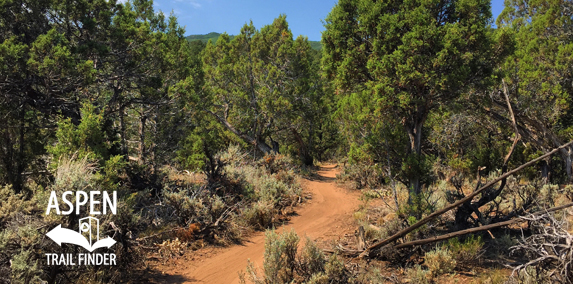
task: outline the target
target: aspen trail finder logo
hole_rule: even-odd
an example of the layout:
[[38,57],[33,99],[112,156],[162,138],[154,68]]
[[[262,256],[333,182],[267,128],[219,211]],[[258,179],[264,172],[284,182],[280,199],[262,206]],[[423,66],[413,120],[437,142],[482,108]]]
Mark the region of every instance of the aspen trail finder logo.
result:
[[[65,228],[59,225],[49,231],[46,235],[60,246],[64,243],[80,246],[91,253],[67,254],[63,254],[49,253],[45,254],[47,259],[48,265],[116,265],[116,255],[112,253],[92,253],[93,251],[104,247],[109,248],[117,242],[108,236],[100,240],[100,228],[99,219],[91,216],[79,219],[78,231]],[[69,215],[76,210],[76,215],[80,214],[82,206],[87,206],[89,200],[89,211],[90,215],[94,215],[107,214],[108,210],[115,215],[117,212],[117,195],[114,190],[112,199],[107,192],[93,191],[89,192],[89,196],[86,192],[80,191],[76,192],[75,206],[67,197],[74,194],[69,190],[63,193],[61,198],[68,208],[66,211],[61,211],[59,206],[57,193],[52,190],[45,215],[49,215],[51,210],[54,209],[57,215]],[[100,201],[96,199],[100,195],[104,198]]]

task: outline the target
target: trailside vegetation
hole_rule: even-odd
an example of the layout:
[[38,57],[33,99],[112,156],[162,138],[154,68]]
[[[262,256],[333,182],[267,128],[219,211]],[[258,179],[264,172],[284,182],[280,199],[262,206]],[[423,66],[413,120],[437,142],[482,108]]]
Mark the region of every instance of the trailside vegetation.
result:
[[[320,48],[304,36],[294,37],[285,14],[268,23],[246,22],[237,35],[217,34],[189,38],[175,15],[155,10],[153,0],[1,0],[0,5],[0,283],[109,283],[149,281],[158,272],[149,267],[151,262],[162,263],[208,245],[223,246],[243,241],[252,231],[267,230],[264,267],[247,266],[242,281],[257,283],[374,283],[402,281],[436,283],[459,272],[479,270],[478,284],[509,280],[521,284],[543,281],[571,283],[571,231],[573,196],[573,120],[572,115],[573,75],[573,3],[569,0],[506,0],[503,12],[494,20],[488,0],[338,0],[325,20]],[[308,239],[303,247],[295,232],[275,233],[274,228],[284,223],[307,198],[298,178],[315,178],[315,168],[326,162],[340,164],[339,184],[361,191],[363,204],[354,215],[356,230],[330,245]],[[101,236],[111,236],[118,244],[100,251],[117,254],[117,266],[84,266],[46,265],[45,253],[74,254],[82,251],[76,245],[59,245],[44,236],[54,227],[73,228],[93,210],[83,207],[68,215],[45,214],[51,192],[60,197],[65,192],[116,192],[118,214],[99,215]],[[507,257],[517,264],[509,271]]]

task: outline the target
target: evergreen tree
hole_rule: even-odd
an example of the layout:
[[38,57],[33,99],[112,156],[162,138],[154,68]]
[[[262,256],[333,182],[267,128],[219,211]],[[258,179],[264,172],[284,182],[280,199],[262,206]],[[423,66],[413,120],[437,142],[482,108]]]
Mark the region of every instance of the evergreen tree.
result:
[[399,123],[408,139],[407,155],[403,160],[402,168],[408,171],[408,184],[411,198],[421,193],[423,168],[426,161],[422,152],[423,138],[422,131],[429,114],[440,105],[446,105],[466,91],[482,77],[489,73],[488,65],[484,61],[484,55],[490,47],[487,32],[491,13],[488,1],[451,0],[447,1],[428,0],[420,1],[388,1],[340,0],[326,19],[326,30],[323,34],[323,67],[336,88],[336,93],[350,97],[342,103],[352,104],[355,99],[363,100],[368,107],[357,109],[353,116],[371,115],[379,118],[376,123]]
[[[505,2],[505,8],[498,18],[497,23],[505,33],[512,36],[513,51],[500,66],[507,86],[507,90],[522,139],[528,144],[529,152],[532,156],[547,152],[562,145],[573,137],[573,117],[571,113],[573,87],[571,83],[573,76],[573,34],[571,30],[573,26],[573,4],[569,1],[554,0],[550,1],[525,1],[511,0]],[[502,91],[504,86],[500,86],[499,90],[486,100],[492,105],[488,112],[499,120],[509,110]],[[569,179],[572,179],[572,161],[573,149],[569,147],[560,151],[564,169]],[[547,177],[552,160],[546,159],[542,169],[543,175]]]
[[310,67],[312,60],[311,49],[307,38],[299,37],[294,40],[285,16],[280,16],[270,25],[264,26],[260,31],[256,30],[252,23],[245,25],[232,41],[227,34],[220,35],[216,45],[209,41],[204,52],[203,59],[206,92],[211,96],[205,110],[226,128],[246,143],[255,147],[263,153],[280,152],[280,143],[285,139],[278,139],[286,132],[300,133],[304,114],[309,101],[317,89],[311,80]]

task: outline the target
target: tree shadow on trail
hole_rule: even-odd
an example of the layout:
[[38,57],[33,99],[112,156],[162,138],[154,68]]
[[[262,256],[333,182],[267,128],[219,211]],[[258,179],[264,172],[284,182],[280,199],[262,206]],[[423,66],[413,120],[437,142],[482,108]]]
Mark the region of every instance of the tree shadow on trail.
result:
[[183,283],[192,283],[199,282],[195,279],[191,279],[182,275],[176,274],[166,274],[162,272],[155,269],[149,269],[151,270],[146,270],[137,282],[138,283],[176,283],[174,284]]
[[330,167],[321,167],[317,170],[313,172],[309,175],[305,176],[305,178],[311,181],[330,182],[334,182],[336,181],[336,177],[327,177],[323,175],[320,174],[320,172],[325,172],[337,167],[339,166],[337,166],[332,168]]

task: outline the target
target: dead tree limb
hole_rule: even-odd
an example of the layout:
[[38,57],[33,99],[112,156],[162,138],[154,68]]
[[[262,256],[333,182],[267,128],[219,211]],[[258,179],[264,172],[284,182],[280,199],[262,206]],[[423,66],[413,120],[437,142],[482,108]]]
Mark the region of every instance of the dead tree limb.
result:
[[363,250],[366,248],[365,233],[364,227],[362,226],[361,225],[356,233],[357,243],[357,248],[362,251]]
[[[518,280],[522,276],[527,275],[534,281],[541,283],[551,282],[552,283],[573,283],[573,236],[567,229],[567,219],[558,220],[551,214],[543,214],[538,216],[533,216],[523,217],[523,221],[528,221],[534,232],[531,236],[527,237],[523,236],[518,245],[512,247],[512,253],[519,252],[523,254],[529,261],[514,268],[511,278],[515,278],[516,272],[523,272],[517,275]],[[532,274],[528,274],[528,267],[532,267],[536,273]]]
[[367,256],[370,251],[377,249],[398,239],[419,228],[425,224],[451,210],[456,208],[465,203],[471,200],[480,193],[489,188],[498,182],[511,176],[527,167],[536,163],[550,156],[564,148],[571,146],[573,141],[571,141],[555,149],[512,170],[502,175],[496,179],[487,183],[477,190],[467,196],[452,204],[447,205],[443,208],[431,214],[409,227],[404,229],[389,237],[368,247],[360,256],[361,257]]
[[[511,220],[496,223],[474,228],[458,231],[443,235],[425,239],[412,241],[397,245],[394,247],[397,249],[419,245],[422,245],[440,241],[471,233],[474,233],[491,229],[504,226],[527,221],[521,218],[516,218]],[[534,216],[556,211],[567,208],[573,206],[573,203],[569,203],[564,205],[545,210],[540,211],[533,214]]]
[[508,153],[504,159],[504,161],[503,165],[506,166],[509,160],[509,159],[514,151],[517,144],[521,138],[514,113],[511,104],[508,93],[507,86],[504,79],[502,79],[503,89],[503,91],[509,111],[515,133],[515,135],[514,140],[509,152]]
[[[496,189],[487,190],[478,201],[474,202],[470,201],[461,205],[456,213],[455,220],[458,227],[465,228],[467,224],[467,220],[471,215],[474,212],[478,218],[475,220],[476,226],[479,221],[482,225],[486,223],[479,209],[497,198],[505,188],[506,183],[506,179],[502,179],[500,186]],[[502,174],[507,172],[509,160],[514,152],[517,145],[521,138],[518,127],[516,118],[512,108],[506,82],[502,79],[504,97],[506,101],[515,135],[513,139],[513,142],[508,152],[503,161],[502,170]]]

